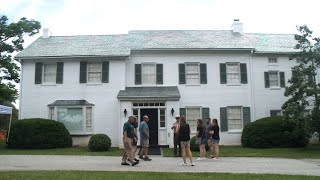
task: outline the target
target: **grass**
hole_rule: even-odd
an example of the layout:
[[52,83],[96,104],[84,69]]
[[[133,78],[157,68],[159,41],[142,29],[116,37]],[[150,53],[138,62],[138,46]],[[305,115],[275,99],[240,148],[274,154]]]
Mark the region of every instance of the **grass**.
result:
[[[304,148],[278,148],[262,149],[246,148],[239,146],[221,146],[220,149],[220,156],[223,157],[270,157],[291,158],[296,159],[311,158],[320,159],[320,144],[314,144],[308,146]],[[172,157],[174,156],[173,151],[173,149],[165,148],[163,148],[163,156],[168,157]],[[194,157],[198,157],[199,156],[199,152],[192,152]],[[209,155],[208,151],[206,155]]]
[[181,179],[185,180],[192,179],[206,179],[229,180],[235,180],[233,179],[242,180],[249,180],[253,179],[266,180],[308,180],[313,180],[319,179],[319,177],[311,176],[298,176],[284,175],[262,174],[241,174],[219,173],[166,173],[144,172],[102,172],[98,171],[94,172],[90,171],[11,171],[7,172],[1,172],[1,180],[18,179],[30,180],[43,179],[66,179],[64,180],[73,179],[98,180],[111,179],[148,179]]
[[93,152],[88,149],[89,148],[77,147],[64,148],[50,149],[10,149],[6,148],[6,145],[4,141],[0,141],[0,155],[76,155],[95,156],[122,156],[124,151],[118,148],[112,148],[108,151],[98,152]]

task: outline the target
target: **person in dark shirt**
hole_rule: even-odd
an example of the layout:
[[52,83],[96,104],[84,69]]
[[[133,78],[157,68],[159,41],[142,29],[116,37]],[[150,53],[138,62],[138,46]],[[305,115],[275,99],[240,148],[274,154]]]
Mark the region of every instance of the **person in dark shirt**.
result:
[[205,160],[206,158],[205,159],[206,151],[205,146],[207,142],[205,134],[205,126],[203,125],[203,121],[200,119],[198,119],[197,122],[197,129],[196,134],[198,145],[199,143],[200,157],[196,160]]
[[217,120],[218,119],[212,119],[212,125],[213,123],[212,129],[210,133],[212,134],[212,142],[215,153],[215,157],[213,157],[214,160],[218,160],[219,156],[219,140],[220,142],[219,129],[220,131],[219,126]]
[[133,121],[132,125],[134,128],[134,137],[132,146],[133,152],[133,157],[135,161],[140,161],[136,158],[135,157],[137,149],[137,143],[138,139],[137,132],[138,124],[137,117],[134,117],[134,123]]
[[180,124],[179,125],[177,128],[177,133],[179,134],[179,138],[181,145],[182,150],[182,154],[183,162],[179,165],[183,166],[187,166],[186,159],[186,153],[188,153],[189,158],[191,165],[191,166],[195,166],[195,165],[192,160],[192,153],[190,149],[190,133],[191,133],[189,124],[186,123],[186,120],[184,116],[181,116],[180,120]]
[[124,153],[122,158],[122,162],[121,165],[129,165],[129,163],[127,163],[127,159],[129,160],[132,166],[134,166],[139,163],[138,161],[134,161],[133,155],[132,152],[133,152],[132,145],[134,137],[134,128],[132,125],[132,124],[134,121],[134,116],[129,116],[128,121],[124,123],[123,130],[123,143],[125,152]]

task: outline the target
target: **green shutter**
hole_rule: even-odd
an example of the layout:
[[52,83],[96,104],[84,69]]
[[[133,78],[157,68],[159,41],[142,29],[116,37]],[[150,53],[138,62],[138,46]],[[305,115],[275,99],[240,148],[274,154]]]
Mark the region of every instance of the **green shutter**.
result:
[[269,78],[269,72],[264,72],[265,88],[269,88],[270,87]]
[[109,81],[109,61],[103,61],[102,64],[102,83],[108,83]]
[[200,66],[200,83],[203,84],[207,84],[207,67],[205,63],[201,63]]
[[227,82],[226,66],[226,64],[224,63],[220,63],[220,84],[226,84]]
[[42,82],[42,73],[43,63],[36,63],[35,66],[35,84],[41,84]]
[[163,64],[156,64],[156,84],[163,84]]
[[135,84],[138,85],[142,84],[142,68],[141,64],[135,64]]
[[202,110],[202,120],[205,120],[206,118],[210,118],[210,112],[209,108],[205,107],[203,107]]
[[247,84],[247,68],[246,63],[241,63],[240,65],[241,79],[241,84]]
[[79,82],[82,83],[86,83],[87,81],[87,62],[83,61],[81,61],[80,64],[80,73]]
[[182,115],[186,117],[186,108],[180,108],[180,116],[182,116]]
[[221,132],[226,131],[228,131],[228,122],[227,111],[227,107],[221,107],[220,110],[220,118]]
[[179,84],[186,84],[186,80],[185,69],[185,64],[179,64]]
[[56,83],[59,84],[63,84],[63,75],[64,63],[62,62],[57,62],[57,66],[56,77]]
[[280,87],[285,88],[285,73],[284,72],[280,72]]
[[242,108],[243,112],[243,127],[251,122],[251,118],[250,107],[244,107]]

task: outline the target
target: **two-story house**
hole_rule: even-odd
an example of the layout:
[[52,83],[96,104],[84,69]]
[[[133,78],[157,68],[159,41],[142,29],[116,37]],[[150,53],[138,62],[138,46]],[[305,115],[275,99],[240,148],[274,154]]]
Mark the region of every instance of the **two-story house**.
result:
[[113,35],[55,36],[50,36],[46,33],[15,57],[22,63],[19,118],[28,118],[37,117],[53,119],[64,123],[71,134],[75,145],[87,145],[90,135],[98,133],[105,133],[112,139],[112,146],[122,146],[122,127],[128,116],[133,115],[141,119],[143,115],[147,115],[151,118],[149,124],[151,136],[150,145],[173,145],[173,132],[171,128],[176,114],[185,115],[193,131],[196,132],[196,119],[209,117],[218,119],[221,129],[221,145],[240,144],[241,131],[246,124],[260,118],[281,113],[281,107],[286,99],[283,94],[288,79],[291,75],[291,67],[297,62],[289,60],[289,55],[296,51],[294,47],[296,43],[293,34],[275,34],[243,33],[241,22],[235,20],[231,30],[177,30],[131,31],[127,34]]

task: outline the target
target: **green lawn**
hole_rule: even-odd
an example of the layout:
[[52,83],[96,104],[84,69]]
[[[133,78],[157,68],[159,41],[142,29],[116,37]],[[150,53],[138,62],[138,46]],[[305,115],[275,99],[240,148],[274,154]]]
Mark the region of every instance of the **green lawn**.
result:
[[[220,149],[220,156],[223,157],[271,157],[292,158],[296,159],[307,158],[316,158],[320,159],[320,144],[316,144],[318,145],[310,145],[304,148],[280,148],[260,149],[248,148],[244,148],[240,146],[221,146]],[[163,148],[163,155],[166,157],[173,157],[173,149],[165,148]],[[199,156],[199,152],[193,152],[193,157],[197,157]],[[207,153],[207,157],[209,155],[208,151]]]
[[100,152],[91,152],[88,148],[76,147],[65,148],[51,149],[7,149],[5,143],[6,142],[0,141],[0,155],[77,155],[96,156],[122,156],[124,151],[118,148],[112,148],[108,151]]
[[1,172],[1,180],[22,179],[26,180],[47,179],[53,179],[51,180],[60,179],[83,179],[87,180],[122,179],[137,179],[141,180],[150,179],[180,179],[184,180],[193,179],[206,179],[229,180],[235,180],[233,179],[242,180],[252,180],[250,179],[259,180],[314,180],[319,179],[319,177],[311,176],[299,176],[277,175],[273,175],[261,174],[263,175],[255,174],[241,174],[219,173],[165,173],[143,172],[105,172],[73,171],[15,171],[11,172]]

